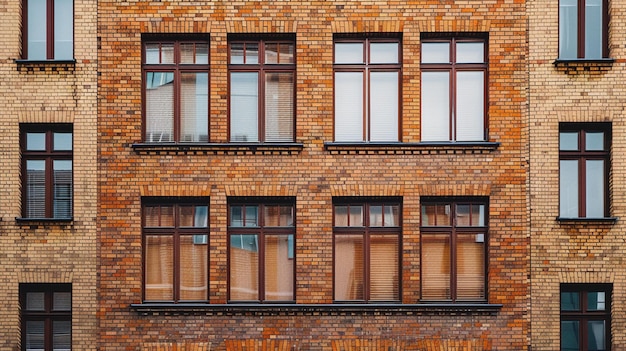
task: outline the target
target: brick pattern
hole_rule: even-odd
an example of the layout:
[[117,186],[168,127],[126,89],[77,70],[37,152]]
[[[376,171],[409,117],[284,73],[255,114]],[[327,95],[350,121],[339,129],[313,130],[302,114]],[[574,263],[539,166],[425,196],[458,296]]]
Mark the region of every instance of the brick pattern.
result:
[[[528,290],[529,252],[526,166],[527,158],[526,93],[526,22],[524,2],[346,1],[219,1],[211,2],[179,1],[151,2],[100,0],[98,5],[100,38],[98,116],[100,177],[99,230],[99,345],[101,350],[136,350],[146,343],[207,342],[220,349],[227,340],[255,340],[290,339],[302,350],[332,350],[332,343],[345,339],[397,339],[409,335],[424,341],[424,349],[468,350],[478,344],[484,350],[528,350],[529,341]],[[128,307],[141,301],[142,277],[141,196],[210,196],[210,304],[227,303],[227,200],[229,196],[292,196],[296,198],[296,299],[299,304],[333,303],[332,202],[334,196],[401,196],[403,212],[402,263],[402,303],[419,303],[420,271],[419,196],[489,196],[489,303],[504,305],[497,312],[419,312],[408,314],[351,312],[254,314],[250,313],[139,313]],[[403,63],[402,80],[402,142],[420,141],[420,33],[434,31],[489,32],[489,140],[500,143],[499,147],[474,153],[451,150],[406,154],[390,148],[369,152],[327,151],[323,143],[333,140],[333,33],[402,32]],[[296,141],[304,146],[300,150],[284,152],[221,151],[217,152],[137,152],[130,145],[142,142],[141,33],[206,33],[210,35],[210,143],[227,143],[228,137],[227,33],[296,33],[297,75]]]

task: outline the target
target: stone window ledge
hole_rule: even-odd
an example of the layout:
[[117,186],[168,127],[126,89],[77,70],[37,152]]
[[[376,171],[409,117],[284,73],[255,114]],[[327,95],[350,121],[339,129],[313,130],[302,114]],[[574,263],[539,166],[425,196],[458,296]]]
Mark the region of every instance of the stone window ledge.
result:
[[429,154],[483,154],[493,152],[499,148],[500,142],[434,142],[400,143],[356,142],[324,142],[325,150],[333,154],[414,154],[418,155]]
[[574,223],[588,223],[611,224],[615,224],[619,219],[619,217],[610,217],[592,218],[578,217],[574,218],[566,217],[556,217],[556,221],[567,224]]
[[303,149],[303,143],[136,143],[131,145],[134,151],[140,154],[197,154],[204,155],[208,154],[219,155],[235,155],[258,154],[286,155],[297,154]]

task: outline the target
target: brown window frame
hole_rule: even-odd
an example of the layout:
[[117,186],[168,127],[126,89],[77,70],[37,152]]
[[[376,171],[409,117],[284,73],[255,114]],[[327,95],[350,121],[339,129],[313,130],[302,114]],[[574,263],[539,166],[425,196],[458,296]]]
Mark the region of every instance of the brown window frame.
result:
[[[585,57],[585,43],[586,25],[585,20],[586,16],[585,12],[586,8],[585,4],[586,0],[576,0],[577,4],[577,42],[577,53],[576,58],[567,58],[561,57],[560,46],[559,49],[559,59],[564,60],[577,60],[594,59]],[[602,49],[601,58],[604,59],[609,57],[609,0],[602,0],[602,22],[601,26],[602,36]],[[563,33],[561,33],[560,18],[562,15],[560,9],[560,0],[559,3],[559,46],[560,44],[560,39]]]
[[[44,321],[44,332],[43,337],[44,351],[53,351],[53,322],[70,322],[70,341],[71,339],[72,308],[70,304],[70,310],[62,310],[56,309],[53,305],[53,294],[58,292],[65,293],[70,293],[70,299],[71,301],[72,285],[68,283],[19,283],[19,291],[21,319],[21,351],[27,351],[27,326],[30,321]],[[30,293],[44,293],[44,306],[43,310],[29,310],[27,307],[27,295]]]
[[[560,332],[561,336],[561,350],[563,346],[563,322],[575,321],[579,323],[578,336],[579,334],[579,351],[588,351],[588,335],[587,322],[592,321],[605,321],[605,347],[603,351],[611,351],[611,320],[612,298],[612,284],[594,284],[572,283],[562,283],[560,287],[560,314],[561,328]],[[595,310],[589,309],[588,300],[588,292],[603,292],[605,295],[605,306],[604,310]],[[578,310],[563,310],[563,299],[564,293],[578,293]]]
[[[46,57],[44,61],[60,60],[55,57],[55,22],[54,5],[56,0],[46,0]],[[28,30],[29,18],[28,9],[30,0],[23,0],[22,16],[23,22],[22,30],[23,34],[22,39],[22,58],[25,60],[37,61],[38,59],[29,58],[28,47]],[[74,60],[75,23],[74,22],[75,5],[74,0],[72,2],[72,15],[71,13],[72,21],[72,46],[71,59],[63,59],[60,61],[67,60]]]
[[[72,219],[73,207],[73,191],[74,186],[73,171],[73,145],[71,150],[54,150],[54,133],[68,133],[72,134],[72,145],[73,143],[73,128],[71,124],[20,124],[22,163],[22,219],[44,219],[67,220]],[[27,165],[28,161],[45,161],[45,197],[44,201],[45,213],[43,217],[31,216],[29,214],[30,205],[28,189],[28,178]],[[54,212],[55,203],[54,170],[53,165],[54,161],[72,161],[72,174],[69,204],[69,217],[55,217]],[[45,133],[45,150],[27,150],[27,135],[30,133]]]
[[[578,133],[578,150],[562,150],[559,146],[559,161],[574,160],[578,161],[578,218],[592,218],[587,216],[586,206],[587,208],[586,189],[587,178],[586,169],[586,161],[591,160],[600,160],[604,161],[603,190],[604,188],[604,217],[599,218],[608,218],[610,215],[610,193],[609,184],[611,165],[611,156],[612,127],[611,123],[560,123],[559,128],[560,141],[562,137],[561,134],[566,133]],[[604,133],[604,150],[588,151],[583,148],[586,144],[586,133],[597,133],[599,132]],[[568,218],[561,215],[561,210],[560,208],[559,218]],[[560,193],[559,199],[564,195]],[[560,184],[563,180],[559,177]]]
[[[228,244],[228,298],[229,302],[238,303],[243,303],[247,302],[256,303],[294,303],[296,298],[296,245],[295,241],[296,231],[296,207],[295,198],[287,197],[233,197],[228,200],[228,226],[227,230]],[[293,270],[291,279],[293,283],[291,288],[293,299],[283,300],[268,299],[266,291],[266,278],[265,274],[266,262],[265,258],[266,254],[266,236],[291,236],[291,254],[288,258],[292,261]],[[232,237],[238,235],[256,235],[256,247],[258,254],[257,271],[257,284],[258,294],[256,299],[239,299],[233,298],[232,287],[232,276],[233,272],[232,261],[233,260],[231,251],[233,241]],[[265,218],[264,213],[265,208],[270,206],[291,207],[291,217],[292,221],[291,225],[277,226],[270,226],[265,223]],[[247,223],[246,213],[246,207],[257,207],[256,217],[257,223]],[[234,207],[241,207],[241,225],[233,225],[233,218],[232,211]]]
[[[457,81],[456,72],[484,72],[483,101],[483,137],[480,141],[488,141],[489,120],[488,116],[489,98],[489,58],[488,35],[484,33],[424,33],[421,38],[420,53],[423,51],[423,44],[428,43],[450,43],[449,63],[428,63],[420,62],[421,73],[428,72],[449,72],[449,121],[448,142],[467,141],[457,139],[457,102],[456,93]],[[456,43],[483,43],[483,63],[460,63],[456,61]],[[429,123],[428,116],[424,116],[422,109],[421,123]],[[420,75],[420,81],[423,89],[423,79]],[[420,104],[426,104],[423,100]],[[422,135],[422,141],[430,141],[424,140]]]
[[[421,199],[420,234],[420,267],[421,301],[428,303],[436,302],[451,303],[486,303],[488,299],[488,264],[489,258],[488,254],[489,230],[489,202],[487,197],[456,197],[452,198],[442,197],[427,197]],[[483,264],[483,274],[484,278],[482,287],[483,297],[478,299],[463,299],[458,297],[458,267],[457,263],[458,253],[457,244],[459,235],[467,235],[470,234],[482,235],[484,261]],[[431,299],[426,299],[423,294],[424,275],[423,271],[425,256],[424,240],[423,238],[424,234],[442,236],[448,236],[450,248],[449,259],[450,272],[449,291],[449,298],[444,297]],[[484,225],[474,225],[464,226],[458,225],[456,213],[459,205],[469,205],[470,210],[472,205],[484,206]],[[426,225],[424,223],[424,216],[425,206],[449,206],[450,213],[449,214],[451,223],[439,225],[438,223]],[[471,215],[469,215],[470,219],[471,224]]]
[[[147,197],[142,199],[142,219],[143,275],[142,284],[143,290],[142,300],[145,302],[168,302],[179,303],[208,302],[210,290],[209,287],[210,279],[208,267],[210,258],[209,243],[210,239],[209,206],[209,201],[205,198],[177,198]],[[147,264],[148,248],[147,237],[149,236],[172,237],[172,261],[173,265],[172,270],[172,299],[148,299],[147,294],[147,290],[148,269]],[[181,296],[181,236],[193,236],[193,241],[194,245],[204,245],[206,252],[207,261],[205,263],[207,269],[204,273],[206,276],[207,284],[206,295],[201,299],[183,299]],[[182,207],[194,207],[194,216],[198,207],[206,207],[206,226],[180,226],[180,214],[179,209]],[[146,223],[146,210],[150,207],[160,207],[158,217],[160,223],[163,213],[161,208],[172,207],[174,224],[173,226],[148,226]],[[197,238],[201,238],[200,242],[196,242]]]
[[[333,200],[333,296],[335,303],[351,302],[362,303],[369,303],[373,302],[384,303],[400,303],[402,296],[402,199],[394,197],[338,197]],[[373,299],[371,295],[372,281],[370,265],[371,261],[371,237],[374,235],[393,236],[397,237],[398,250],[397,255],[398,261],[396,282],[397,286],[397,295],[395,298],[388,300]],[[337,237],[346,236],[354,236],[357,235],[362,235],[363,239],[363,261],[361,262],[363,270],[363,274],[362,299],[350,299],[346,300],[337,298],[337,289],[336,284],[337,274],[337,253],[336,245]],[[336,214],[337,207],[346,207],[346,213],[350,214],[350,206],[362,207],[362,226],[352,226],[350,222],[350,215],[347,216],[348,220],[347,226],[341,226],[337,225]],[[398,221],[397,225],[385,226],[384,219],[385,207],[392,207],[397,206],[398,216]],[[372,226],[370,219],[370,209],[374,206],[382,206],[381,210],[383,223],[383,226]]]
[[[142,140],[151,143],[198,143],[209,142],[210,138],[210,88],[211,84],[210,63],[210,42],[208,36],[204,35],[176,36],[166,35],[145,35],[142,39],[142,77],[143,81],[142,86],[142,120],[143,124],[142,135]],[[172,73],[173,94],[172,105],[173,114],[172,129],[172,136],[165,141],[153,141],[148,131],[148,114],[147,110],[148,100],[147,93],[148,73]],[[206,109],[207,113],[206,118],[207,129],[201,134],[199,140],[184,140],[182,124],[182,104],[183,97],[181,76],[187,73],[205,73],[207,76],[207,104]],[[207,49],[207,63],[181,63],[181,44],[192,45],[206,45]],[[173,45],[173,63],[147,63],[147,45],[158,45],[160,50],[166,45]],[[163,59],[163,51],[159,52],[159,60]],[[197,48],[194,46],[194,54]],[[194,55],[194,60],[198,58]]]
[[[296,59],[296,40],[294,34],[274,34],[270,35],[254,34],[229,34],[228,39],[228,115],[228,127],[229,142],[256,142],[260,143],[279,142],[291,142],[295,141],[296,115]],[[293,84],[292,89],[291,136],[290,140],[271,141],[266,136],[267,131],[266,98],[266,73],[292,73]],[[233,128],[232,103],[232,94],[231,77],[232,73],[254,73],[258,73],[257,91],[258,95],[257,116],[257,140],[238,140],[232,133]],[[291,46],[292,63],[280,63],[280,49],[278,50],[277,63],[266,63],[266,49],[267,45],[276,45],[280,48],[281,45]],[[242,63],[233,63],[233,45],[242,45]],[[256,62],[247,62],[249,57],[246,53],[249,47],[256,47]]]
[[[398,33],[360,33],[356,34],[335,34],[333,41],[333,103],[336,107],[337,88],[336,77],[337,73],[346,72],[358,72],[363,73],[363,84],[362,91],[363,95],[362,138],[359,142],[399,142],[402,138],[402,88],[403,58],[402,35]],[[372,72],[394,72],[398,73],[398,90],[397,105],[398,109],[397,124],[397,139],[392,141],[372,139],[371,124],[372,120],[371,115],[371,108],[373,101],[372,95],[369,90]],[[371,63],[370,45],[378,43],[394,43],[398,45],[398,62],[394,63]],[[335,45],[344,43],[363,43],[363,54],[361,63],[338,63],[336,57],[336,52]],[[336,111],[333,111],[334,125],[336,125],[338,118]],[[337,140],[334,126],[333,135],[333,139],[337,142],[342,142],[345,140]]]

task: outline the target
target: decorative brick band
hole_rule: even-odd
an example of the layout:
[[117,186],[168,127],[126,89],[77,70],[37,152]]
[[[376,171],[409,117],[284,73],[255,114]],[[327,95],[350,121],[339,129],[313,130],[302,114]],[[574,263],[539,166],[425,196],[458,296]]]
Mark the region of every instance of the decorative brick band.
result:
[[183,184],[161,185],[157,184],[155,185],[145,185],[140,188],[140,192],[141,196],[190,196],[201,197],[210,195],[211,188],[206,185],[193,185]]
[[141,351],[207,351],[211,350],[211,342],[189,343],[166,343],[146,343],[141,346]]
[[420,31],[421,32],[489,32],[491,28],[491,22],[487,20],[470,20],[448,19],[434,19],[430,20],[417,21],[416,24]]
[[418,188],[420,195],[425,196],[489,196],[491,192],[491,186],[488,184],[434,184],[432,185],[419,185]]
[[559,272],[559,281],[563,283],[588,283],[586,284],[595,283],[610,283],[615,281],[615,275],[614,271],[607,271],[604,269],[597,269],[599,270],[583,271],[578,270],[574,271]]
[[36,271],[19,271],[17,274],[17,280],[21,283],[67,283],[72,282],[73,278],[73,272],[69,271],[59,271],[61,270],[47,271],[38,270]]
[[332,196],[401,196],[405,193],[403,187],[398,185],[376,184],[337,184],[335,185],[331,185],[330,190]]
[[211,29],[208,21],[205,20],[201,21],[160,21],[151,20],[153,21],[141,22],[141,33],[210,33]]
[[38,110],[36,111],[24,111],[19,113],[19,123],[74,123],[74,111],[44,111]]
[[356,21],[342,20],[334,21],[331,23],[332,33],[362,33],[373,32],[398,33],[403,31],[404,21],[395,19],[393,20],[362,20]]
[[257,21],[244,20],[236,21],[225,21],[227,33],[296,33],[298,22],[294,21],[261,20]]
[[276,196],[296,196],[297,190],[295,186],[291,185],[271,185],[249,184],[239,184],[241,185],[225,186],[225,196],[261,196],[265,197]]

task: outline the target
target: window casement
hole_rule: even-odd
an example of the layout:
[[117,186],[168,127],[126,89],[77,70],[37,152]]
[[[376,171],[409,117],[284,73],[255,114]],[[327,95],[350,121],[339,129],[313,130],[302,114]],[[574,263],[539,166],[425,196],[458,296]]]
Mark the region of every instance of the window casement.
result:
[[21,124],[22,175],[22,216],[26,219],[52,219],[67,220],[72,218],[73,196],[73,177],[72,172],[73,147],[72,126],[68,124]]
[[445,302],[452,303],[475,302],[486,302],[487,236],[488,232],[487,219],[488,200],[484,198],[428,198],[422,199],[421,212],[421,301],[426,302]]
[[74,60],[74,0],[23,0],[23,58],[26,60],[38,61],[57,60]]
[[421,141],[426,142],[441,142],[445,141],[472,142],[487,140],[487,71],[488,67],[487,58],[487,40],[482,35],[463,37],[433,35],[422,36],[421,53]]
[[611,351],[611,304],[612,284],[561,284],[560,295],[560,310],[561,332],[560,350],[565,351]]
[[291,302],[295,301],[295,245],[294,241],[295,229],[295,199],[282,198],[235,198],[229,199],[228,226],[229,250],[229,302],[257,302],[264,303]]
[[295,93],[295,40],[293,35],[281,35],[264,37],[231,35],[229,39],[229,90],[230,142],[294,142]]
[[400,37],[396,34],[360,37],[335,35],[334,44],[334,141],[339,142],[398,142],[400,138],[400,116],[402,57]]
[[608,0],[559,0],[559,59],[564,60],[588,60],[608,58],[608,25],[609,21],[608,17]]
[[400,302],[400,258],[402,227],[401,222],[401,200],[397,198],[336,198],[333,205],[334,274],[334,301],[339,302]]
[[168,198],[144,198],[143,205],[142,225],[143,229],[144,275],[144,301],[179,302],[208,302],[208,275],[209,253],[208,237],[209,233],[208,220],[208,199]]
[[205,37],[200,37],[181,40],[170,40],[169,37],[155,38],[150,37],[143,41],[143,63],[144,97],[143,111],[144,117],[144,140],[149,143],[167,143],[172,142],[187,143],[209,142],[209,40]]
[[608,187],[609,181],[610,161],[611,123],[561,123],[559,143],[560,175],[560,218],[609,218],[609,192]]
[[71,333],[72,329],[72,307],[71,284],[43,284],[21,283],[19,287],[21,314],[21,351],[48,351],[59,350],[68,351],[72,349]]

